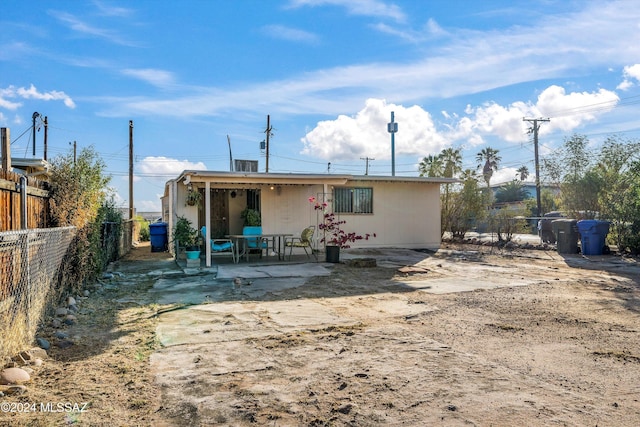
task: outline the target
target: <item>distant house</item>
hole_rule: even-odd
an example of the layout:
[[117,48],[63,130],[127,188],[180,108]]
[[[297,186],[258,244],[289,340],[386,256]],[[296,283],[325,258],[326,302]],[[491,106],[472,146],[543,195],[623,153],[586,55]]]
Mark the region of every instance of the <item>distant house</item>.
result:
[[[256,209],[260,214],[264,233],[287,233],[298,234],[306,227],[312,225],[317,226],[321,219],[320,214],[309,201],[310,197],[326,201],[331,209],[343,220],[347,221],[344,227],[346,231],[360,233],[377,233],[377,238],[360,242],[352,247],[396,247],[437,249],[441,244],[440,215],[440,184],[458,182],[454,179],[442,178],[337,175],[327,174],[294,174],[185,170],[178,177],[167,182],[162,200],[162,219],[168,223],[169,235],[178,215],[188,217],[198,228],[205,226],[209,229],[212,238],[242,233],[243,223],[240,214],[246,208]],[[192,206],[186,203],[190,191],[200,193],[200,203]],[[209,253],[209,243],[204,246]],[[208,266],[211,258],[206,256]]]
[[[45,181],[49,179],[50,171],[50,166],[49,162],[43,159],[33,158],[21,158],[11,157],[10,160],[11,161],[10,166],[12,171],[23,175],[32,176],[40,180]],[[0,155],[0,161],[3,159]]]

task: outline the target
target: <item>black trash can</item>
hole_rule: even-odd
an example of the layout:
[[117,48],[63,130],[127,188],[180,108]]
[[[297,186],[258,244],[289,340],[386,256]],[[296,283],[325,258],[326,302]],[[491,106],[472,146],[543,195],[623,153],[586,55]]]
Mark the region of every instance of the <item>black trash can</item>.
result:
[[167,223],[163,222],[157,222],[149,225],[150,231],[151,252],[163,252],[167,250],[168,240]]
[[559,219],[553,221],[551,225],[557,241],[557,252],[565,254],[575,254],[579,252],[578,248],[579,234],[576,220],[570,219]]

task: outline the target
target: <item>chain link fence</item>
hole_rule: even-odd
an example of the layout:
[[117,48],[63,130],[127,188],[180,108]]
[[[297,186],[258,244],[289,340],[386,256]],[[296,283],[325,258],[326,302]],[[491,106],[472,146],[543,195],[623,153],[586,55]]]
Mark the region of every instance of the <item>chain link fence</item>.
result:
[[61,289],[58,283],[64,261],[76,233],[76,227],[63,227],[47,229],[35,229],[16,231],[0,232],[0,329],[0,361],[4,360],[32,344],[40,321],[49,304],[55,302]]

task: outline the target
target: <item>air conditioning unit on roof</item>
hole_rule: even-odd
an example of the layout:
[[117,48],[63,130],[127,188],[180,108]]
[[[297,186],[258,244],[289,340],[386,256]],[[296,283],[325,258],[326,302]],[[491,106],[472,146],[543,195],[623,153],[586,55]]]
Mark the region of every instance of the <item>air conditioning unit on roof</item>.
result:
[[241,160],[235,159],[234,162],[235,163],[234,167],[236,172],[258,172],[258,161],[256,160]]

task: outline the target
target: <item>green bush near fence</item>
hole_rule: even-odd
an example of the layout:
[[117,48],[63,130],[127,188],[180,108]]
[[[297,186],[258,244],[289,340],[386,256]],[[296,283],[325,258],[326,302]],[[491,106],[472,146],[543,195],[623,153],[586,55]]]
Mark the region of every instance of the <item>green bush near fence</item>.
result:
[[145,242],[150,240],[150,233],[149,222],[142,217],[138,215],[135,219],[135,220],[139,227],[139,240]]

